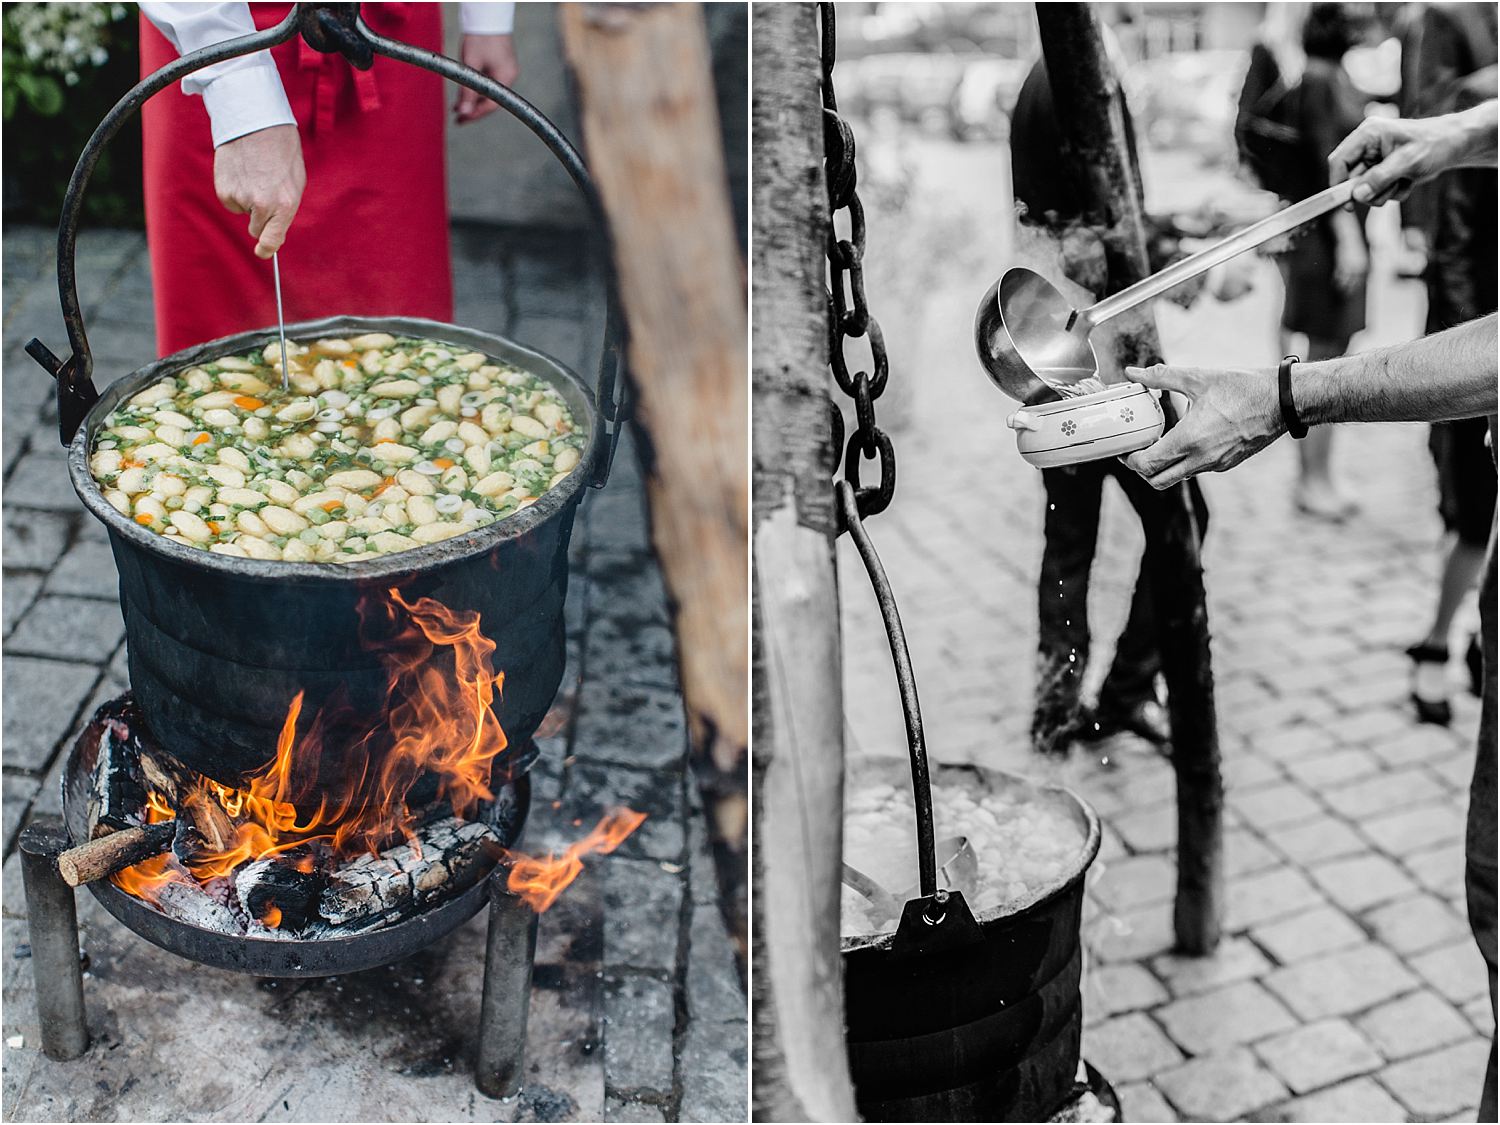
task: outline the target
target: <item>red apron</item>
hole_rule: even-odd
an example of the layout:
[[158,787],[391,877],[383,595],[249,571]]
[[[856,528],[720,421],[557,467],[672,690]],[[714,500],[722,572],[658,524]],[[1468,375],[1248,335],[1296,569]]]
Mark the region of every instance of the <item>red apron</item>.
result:
[[[452,302],[444,139],[444,82],[438,75],[380,56],[370,71],[356,71],[341,56],[316,52],[298,36],[271,51],[299,128],[308,181],[301,204],[279,256],[286,319],[290,322],[339,314],[416,316],[451,322]],[[202,97],[184,95],[176,82],[148,101],[143,110],[145,205],[155,301],[158,354],[166,355],[203,341],[276,323],[271,263],[254,257],[247,215],[230,213],[219,203],[213,187],[213,145]],[[435,51],[442,51],[441,4],[367,2],[361,10],[374,32]],[[141,17],[142,74],[154,71],[177,57],[169,41]],[[287,15],[290,4],[251,3],[257,28],[272,27]]]

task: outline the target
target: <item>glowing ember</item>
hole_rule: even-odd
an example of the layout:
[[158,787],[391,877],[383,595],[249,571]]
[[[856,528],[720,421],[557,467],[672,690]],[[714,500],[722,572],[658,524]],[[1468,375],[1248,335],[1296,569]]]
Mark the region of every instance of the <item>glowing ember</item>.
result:
[[[503,674],[491,671],[495,643],[481,635],[478,613],[452,611],[429,597],[407,602],[394,587],[385,598],[368,598],[358,607],[367,632],[379,629],[389,674],[385,716],[363,733],[332,735],[349,729],[350,710],[332,701],[298,732],[303,703],[301,691],[291,700],[272,761],[241,791],[204,778],[181,800],[186,810],[203,800],[215,803],[229,821],[228,839],[208,841],[209,847],[182,869],[168,852],[115,875],[116,884],[133,894],[157,903],[162,886],[191,877],[201,884],[233,873],[239,866],[315,842],[335,862],[366,853],[374,855],[397,840],[415,841],[416,815],[405,800],[417,781],[430,774],[438,780],[436,800],[447,800],[457,818],[468,819],[479,802],[491,799],[490,776],[494,761],[509,745],[492,707],[503,683]],[[152,792],[146,816],[151,824],[174,817],[174,812],[160,794]],[[281,918],[275,905],[262,921],[273,928]],[[296,859],[297,870],[312,870],[311,854]]]
[[595,851],[605,854],[612,852],[646,819],[646,814],[623,808],[609,810],[588,835],[568,847],[561,856],[533,857],[512,851],[506,851],[506,859],[512,865],[507,885],[510,891],[520,894],[537,913],[546,911],[583,870],[582,857]]

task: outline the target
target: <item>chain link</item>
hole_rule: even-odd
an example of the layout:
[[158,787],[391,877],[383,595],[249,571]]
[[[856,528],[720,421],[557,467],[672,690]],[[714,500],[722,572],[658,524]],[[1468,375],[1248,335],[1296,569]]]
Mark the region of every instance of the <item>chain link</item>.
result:
[[[839,115],[833,81],[836,52],[834,4],[820,2],[822,89],[826,178],[830,212],[825,251],[828,263],[829,368],[839,389],[854,400],[856,427],[844,444],[844,422],[837,405],[833,405],[835,450],[841,453],[844,478],[855,491],[857,510],[862,518],[883,512],[892,499],[896,476],[895,455],[890,439],[876,424],[875,403],[887,386],[889,368],[883,333],[867,307],[863,268],[866,232],[864,210],[857,193],[856,143],[848,123]],[[858,369],[851,375],[845,344],[853,338],[866,338],[870,353],[870,371]],[[860,460],[878,460],[880,472],[878,485],[861,487]],[[835,220],[839,211],[847,211],[850,238],[839,239]]]

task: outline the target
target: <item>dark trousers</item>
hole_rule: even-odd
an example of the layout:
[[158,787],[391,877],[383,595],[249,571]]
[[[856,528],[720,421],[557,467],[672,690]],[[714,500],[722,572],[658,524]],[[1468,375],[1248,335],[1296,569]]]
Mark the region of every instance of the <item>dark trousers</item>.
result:
[[[1466,835],[1466,897],[1471,928],[1487,967],[1493,1016],[1496,1004],[1497,938],[1497,661],[1497,589],[1496,540],[1492,530],[1485,573],[1480,592],[1481,631],[1484,662],[1484,684],[1475,768],[1471,786]],[[1496,1081],[1496,1045],[1494,1036],[1477,1121],[1497,1120]]]
[[[1044,525],[1044,547],[1038,591],[1039,637],[1036,691],[1032,727],[1033,748],[1045,753],[1064,753],[1075,734],[1080,717],[1080,689],[1090,650],[1087,599],[1091,569],[1096,551],[1104,481],[1109,476],[1133,472],[1112,459],[1041,471],[1048,504]],[[1099,698],[1100,712],[1123,711],[1152,696],[1160,664],[1150,580],[1143,564],[1136,581],[1128,618]],[[1201,533],[1206,530],[1207,510],[1195,481],[1189,486]]]

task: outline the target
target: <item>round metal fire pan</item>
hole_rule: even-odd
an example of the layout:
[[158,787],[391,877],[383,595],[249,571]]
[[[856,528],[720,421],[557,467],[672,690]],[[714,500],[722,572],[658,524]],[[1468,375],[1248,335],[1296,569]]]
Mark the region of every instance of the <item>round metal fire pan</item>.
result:
[[[88,883],[88,889],[110,914],[137,935],[176,955],[212,967],[268,978],[328,977],[379,967],[407,957],[443,938],[482,909],[487,900],[488,873],[468,889],[441,904],[381,929],[334,938],[298,940],[252,938],[206,930],[169,917],[105,879]],[[63,818],[72,841],[83,840],[87,834],[87,791],[95,766],[97,742],[82,738],[70,753],[62,780]],[[496,795],[499,801],[508,789],[512,797],[498,827],[504,845],[513,845],[520,837],[530,808],[530,778],[523,774]]]

